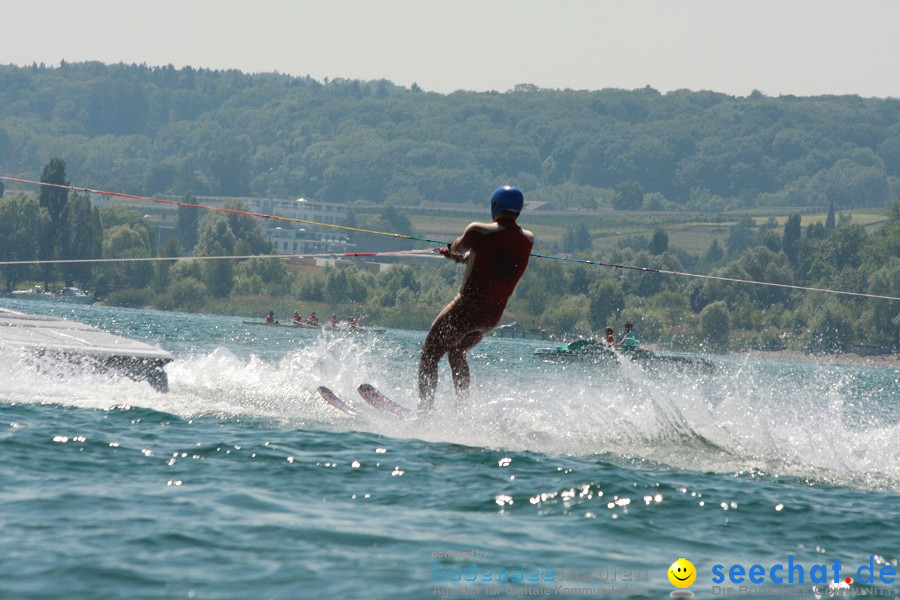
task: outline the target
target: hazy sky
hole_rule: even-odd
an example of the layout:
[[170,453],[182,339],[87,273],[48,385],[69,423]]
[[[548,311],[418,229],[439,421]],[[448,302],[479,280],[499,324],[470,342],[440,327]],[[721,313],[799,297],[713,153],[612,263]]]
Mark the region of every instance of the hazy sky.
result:
[[139,63],[309,75],[315,78],[387,79],[406,87],[415,82],[428,91],[450,92],[459,89],[504,91],[521,82],[548,88],[599,89],[610,87],[633,89],[649,85],[663,92],[675,89],[707,89],[745,96],[757,89],[768,95],[853,94],[900,98],[900,0],[319,0],[3,0],[0,64],[30,65],[34,62],[57,66],[61,60]]

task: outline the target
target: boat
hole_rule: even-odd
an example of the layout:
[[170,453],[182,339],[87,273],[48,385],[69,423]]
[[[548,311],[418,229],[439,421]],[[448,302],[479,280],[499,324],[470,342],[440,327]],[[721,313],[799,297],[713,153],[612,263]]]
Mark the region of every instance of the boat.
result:
[[508,324],[496,327],[491,332],[492,337],[540,340],[544,340],[548,338],[543,329],[532,328],[527,329],[519,323],[514,321]]
[[19,300],[34,300],[81,304],[90,304],[94,302],[94,297],[93,293],[82,290],[76,287],[65,287],[58,291],[54,292],[44,292],[40,286],[36,286],[27,290],[21,290],[13,291],[5,296],[7,297]]
[[321,330],[322,326],[318,324],[314,324],[310,323],[289,321],[288,322],[272,321],[274,322],[266,321],[252,321],[244,320],[242,324],[257,326],[278,327],[282,328],[307,329]]
[[363,327],[359,326],[353,327],[345,323],[341,323],[336,326],[328,324],[323,325],[305,322],[297,322],[293,321],[283,322],[277,321],[273,322],[263,321],[252,321],[244,320],[243,324],[248,325],[295,329],[309,329],[323,331],[332,331],[342,333],[370,333],[379,334],[383,333],[387,330],[383,328]]
[[102,372],[115,371],[137,381],[146,381],[155,389],[161,392],[168,392],[168,379],[164,367],[173,360],[173,356],[167,351],[136,340],[112,334],[90,325],[53,316],[28,314],[0,308],[0,351],[11,352],[20,349],[35,357],[70,362],[91,371]]
[[534,356],[548,362],[573,362],[610,363],[625,359],[649,364],[662,363],[713,368],[713,363],[706,358],[684,353],[652,351],[642,346],[638,342],[618,347],[611,347],[607,343],[590,338],[582,338],[566,344],[561,344],[551,348],[538,348],[534,350]]

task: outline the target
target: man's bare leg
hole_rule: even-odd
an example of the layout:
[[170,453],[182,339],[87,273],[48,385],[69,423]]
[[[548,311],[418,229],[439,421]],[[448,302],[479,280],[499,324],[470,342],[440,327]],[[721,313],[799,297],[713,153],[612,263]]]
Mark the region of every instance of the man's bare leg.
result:
[[419,394],[420,400],[418,411],[425,411],[432,409],[434,398],[434,393],[437,386],[438,378],[438,363],[443,352],[434,346],[429,346],[426,341],[426,345],[422,348],[419,366],[418,375]]
[[432,409],[434,393],[438,382],[438,364],[442,356],[448,352],[453,354],[449,357],[455,386],[458,393],[465,393],[469,384],[469,372],[464,353],[479,342],[483,336],[483,332],[479,329],[477,315],[480,308],[469,304],[462,304],[458,296],[440,312],[429,331],[422,349],[419,366],[419,380],[420,410],[428,410]]
[[466,357],[467,351],[479,343],[483,337],[482,332],[472,332],[463,338],[461,342],[449,350],[448,356],[455,389],[457,396],[467,396],[470,384],[470,372]]
[[442,356],[454,345],[456,332],[459,328],[453,312],[455,301],[444,308],[435,320],[428,333],[421,352],[418,374],[420,404],[418,408],[420,412],[431,410],[438,381],[438,364]]

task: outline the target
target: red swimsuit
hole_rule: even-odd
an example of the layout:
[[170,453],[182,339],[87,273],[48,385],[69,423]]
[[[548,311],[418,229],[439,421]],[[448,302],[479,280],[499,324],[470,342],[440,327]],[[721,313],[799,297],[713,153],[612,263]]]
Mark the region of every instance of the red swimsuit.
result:
[[467,272],[460,292],[435,319],[423,345],[419,368],[419,394],[423,407],[430,407],[437,384],[438,360],[447,353],[457,394],[465,393],[469,386],[470,377],[465,353],[482,339],[483,334],[498,324],[509,298],[527,266],[533,242],[512,219],[500,219],[496,222],[504,229],[485,231],[472,227],[455,246],[471,252],[467,261]]
[[462,301],[477,303],[484,323],[492,327],[498,322],[509,299],[527,266],[532,246],[532,242],[522,233],[522,229],[512,219],[503,219],[499,222],[505,229],[490,233],[470,232],[462,239],[462,245],[469,247],[474,255],[474,264],[460,292]]

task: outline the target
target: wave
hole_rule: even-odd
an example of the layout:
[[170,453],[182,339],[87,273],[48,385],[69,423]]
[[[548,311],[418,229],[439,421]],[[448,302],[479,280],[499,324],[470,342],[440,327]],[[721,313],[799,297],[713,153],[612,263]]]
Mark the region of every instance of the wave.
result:
[[[425,419],[402,421],[367,408],[354,390],[361,382],[370,382],[400,404],[416,408],[416,342],[412,338],[319,336],[273,360],[254,355],[243,358],[224,346],[187,355],[168,366],[171,393],[159,394],[143,383],[88,372],[24,354],[10,356],[11,367],[0,372],[0,401],[11,403],[52,403],[98,410],[123,405],[138,406],[187,418],[208,416],[257,418],[278,427],[370,432],[387,436],[488,448],[586,456],[602,455],[638,464],[645,462],[685,470],[761,476],[791,476],[815,482],[871,489],[900,490],[900,415],[895,392],[899,383],[897,371],[799,363],[775,363],[756,358],[719,359],[713,372],[671,367],[650,369],[630,362],[609,366],[565,365],[553,366],[531,361],[527,346],[498,341],[487,341],[472,355],[473,385],[467,400],[455,399],[447,369],[443,365],[436,411]],[[319,399],[314,388],[323,384],[360,408],[362,418],[347,417]]]

